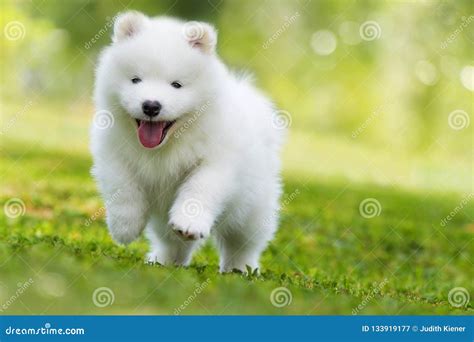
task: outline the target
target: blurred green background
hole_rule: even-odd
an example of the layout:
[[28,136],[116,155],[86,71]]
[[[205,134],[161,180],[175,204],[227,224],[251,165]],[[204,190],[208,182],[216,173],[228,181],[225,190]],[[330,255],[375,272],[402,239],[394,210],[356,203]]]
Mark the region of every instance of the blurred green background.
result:
[[[188,313],[348,313],[390,273],[386,291],[377,294],[365,313],[409,313],[452,312],[446,296],[452,287],[472,287],[473,158],[474,22],[472,1],[348,1],[250,0],[168,1],[122,0],[118,1],[0,0],[1,54],[1,148],[2,204],[15,197],[24,201],[25,213],[19,217],[2,216],[0,230],[0,304],[14,293],[15,283],[30,278],[29,269],[38,277],[36,290],[11,306],[10,312],[42,312],[52,298],[68,296],[67,300],[56,301],[49,312],[64,313],[73,304],[81,314],[99,310],[81,296],[104,283],[110,284],[117,269],[125,268],[121,296],[128,301],[110,308],[110,312],[133,313],[129,308],[148,296],[157,302],[146,308],[145,313],[171,313],[204,273],[215,279],[205,303]],[[85,231],[83,222],[103,206],[89,175],[88,127],[94,111],[91,99],[95,64],[101,48],[110,43],[113,16],[129,8],[151,15],[168,15],[214,23],[219,32],[218,53],[232,69],[255,73],[257,84],[269,94],[290,119],[290,132],[283,152],[285,188],[282,229],[264,256],[262,285],[239,275],[216,278],[216,256],[209,245],[195,258],[194,271],[176,270],[177,283],[168,284],[170,289],[150,293],[160,281],[169,280],[167,270],[147,268],[140,263],[147,244],[141,240],[127,249],[112,244],[101,218]],[[268,304],[268,293],[276,285],[293,286],[294,306],[279,310]],[[382,203],[382,214],[370,221],[360,217],[358,206],[362,199],[375,197]],[[250,298],[255,307],[229,306],[222,298]],[[440,221],[467,198],[451,222],[449,231],[440,226]],[[143,279],[135,296],[128,297],[127,286],[134,289],[137,279]],[[91,274],[84,272],[97,263],[99,267]],[[130,266],[136,279],[128,279]]]
[[[466,191],[472,191],[472,125],[460,130],[451,129],[448,120],[450,112],[460,110],[472,116],[474,21],[471,1],[262,1],[126,1],[2,1],[2,27],[13,20],[21,22],[19,40],[2,39],[1,63],[3,67],[1,90],[5,125],[13,112],[20,117],[54,102],[63,109],[59,115],[72,121],[85,119],[93,113],[90,103],[94,65],[98,52],[110,42],[111,21],[115,14],[128,8],[141,10],[150,15],[176,15],[184,18],[211,21],[219,30],[219,54],[233,69],[254,72],[259,85],[271,95],[281,109],[290,112],[292,119],[290,144],[286,152],[288,170],[320,175],[324,177],[345,177],[355,181],[401,184],[405,186]],[[359,33],[362,23],[376,21],[375,33],[367,31],[366,41]],[[48,138],[55,139],[53,130]]]

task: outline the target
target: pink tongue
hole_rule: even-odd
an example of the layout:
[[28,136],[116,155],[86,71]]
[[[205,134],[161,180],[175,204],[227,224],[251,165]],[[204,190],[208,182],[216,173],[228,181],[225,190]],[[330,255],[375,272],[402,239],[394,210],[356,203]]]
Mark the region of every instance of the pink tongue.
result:
[[143,146],[148,148],[152,148],[160,144],[162,138],[165,125],[165,122],[160,122],[140,121],[140,124],[138,128],[138,136],[140,141]]

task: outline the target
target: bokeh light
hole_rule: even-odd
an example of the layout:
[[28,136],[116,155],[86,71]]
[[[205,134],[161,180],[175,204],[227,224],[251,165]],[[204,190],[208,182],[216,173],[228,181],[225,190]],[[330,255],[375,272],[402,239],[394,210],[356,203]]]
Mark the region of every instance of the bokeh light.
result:
[[314,33],[311,40],[311,45],[315,53],[319,55],[326,56],[332,54],[335,50],[337,46],[337,40],[335,34],[328,30],[321,30]]

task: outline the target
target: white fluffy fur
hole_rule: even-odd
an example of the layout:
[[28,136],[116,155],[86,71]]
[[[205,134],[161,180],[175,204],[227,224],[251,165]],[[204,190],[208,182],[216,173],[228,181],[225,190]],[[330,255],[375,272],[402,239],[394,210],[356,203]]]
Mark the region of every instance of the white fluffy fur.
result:
[[[139,237],[144,228],[151,243],[151,251],[146,260],[166,264],[188,265],[194,250],[212,233],[220,254],[220,270],[224,272],[239,269],[245,271],[247,264],[254,269],[258,267],[260,255],[276,231],[278,222],[278,200],[281,192],[279,150],[283,131],[273,128],[272,121],[274,109],[271,102],[246,79],[238,77],[229,72],[214,51],[218,33],[209,24],[195,23],[202,32],[190,39],[184,32],[187,23],[167,17],[149,18],[137,12],[127,12],[119,16],[115,24],[113,42],[101,55],[96,74],[95,101],[97,111],[108,111],[113,114],[114,124],[106,130],[93,123],[91,134],[91,148],[94,160],[93,173],[106,203],[107,222],[111,235],[117,242],[127,244]],[[146,100],[158,100],[163,106],[156,120],[177,120],[161,145],[152,149],[145,148],[139,143],[135,119],[144,119],[140,105]],[[184,86],[178,90],[169,85],[174,81],[180,81]],[[142,78],[142,83],[134,84],[130,81],[135,76]]]

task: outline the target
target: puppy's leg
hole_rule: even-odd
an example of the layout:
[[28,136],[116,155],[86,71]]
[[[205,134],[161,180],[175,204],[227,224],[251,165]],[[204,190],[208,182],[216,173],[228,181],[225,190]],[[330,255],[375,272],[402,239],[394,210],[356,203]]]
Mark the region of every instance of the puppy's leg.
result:
[[113,239],[119,243],[127,244],[137,239],[145,227],[147,220],[147,214],[148,208],[142,194],[133,187],[125,186],[116,191],[106,205],[107,219],[107,224]]
[[231,272],[234,270],[239,270],[243,272],[247,272],[247,266],[251,266],[252,270],[259,268],[259,261],[260,255],[265,248],[265,244],[255,244],[252,242],[245,243],[244,239],[239,239],[231,234],[224,237],[216,237],[216,242],[219,250],[220,258],[220,273]]
[[[230,272],[235,269],[245,272],[247,272],[247,266],[250,266],[252,270],[259,268],[259,260],[262,253],[271,239],[272,239],[277,227],[277,217],[273,208],[268,207],[266,211],[265,210],[257,211],[258,214],[250,215],[251,218],[246,222],[242,223],[238,222],[228,222],[226,226],[220,227],[216,227],[215,237],[220,256],[220,272]],[[268,213],[264,216],[260,214]]]
[[223,209],[226,199],[232,192],[235,185],[232,163],[213,163],[199,166],[182,186],[179,188],[177,198],[172,206],[169,214],[170,218],[169,222],[173,230],[182,238],[186,240],[196,240],[206,238],[210,233],[211,228],[216,219]]
[[146,235],[150,242],[150,251],[145,258],[145,262],[150,263],[159,263],[163,265],[177,265],[188,266],[191,260],[193,252],[198,248],[200,242],[194,241],[184,241],[176,236],[169,228],[166,224],[163,224],[156,219],[152,219],[146,230]]
[[96,165],[93,170],[93,173],[96,178],[105,203],[107,224],[113,239],[119,243],[127,244],[138,238],[145,226],[148,220],[148,204],[143,193],[133,177],[125,174],[117,172],[118,168],[111,169],[107,166],[101,165],[101,167]]

